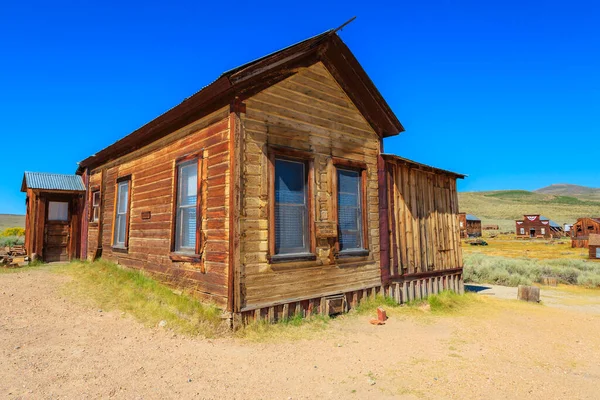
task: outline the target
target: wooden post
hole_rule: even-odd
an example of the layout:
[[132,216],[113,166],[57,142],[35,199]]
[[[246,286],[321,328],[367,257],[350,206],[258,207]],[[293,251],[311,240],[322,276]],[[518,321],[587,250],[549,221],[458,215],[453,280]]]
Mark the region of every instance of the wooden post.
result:
[[521,300],[531,302],[540,302],[540,290],[538,287],[532,286],[518,285],[518,299]]

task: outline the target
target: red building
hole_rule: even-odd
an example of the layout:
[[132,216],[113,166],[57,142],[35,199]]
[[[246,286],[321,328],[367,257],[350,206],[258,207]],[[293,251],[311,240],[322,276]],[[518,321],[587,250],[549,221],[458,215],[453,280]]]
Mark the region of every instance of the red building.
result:
[[537,215],[524,215],[524,220],[516,220],[516,234],[517,238],[559,238],[563,236],[563,230],[560,225],[543,216]]

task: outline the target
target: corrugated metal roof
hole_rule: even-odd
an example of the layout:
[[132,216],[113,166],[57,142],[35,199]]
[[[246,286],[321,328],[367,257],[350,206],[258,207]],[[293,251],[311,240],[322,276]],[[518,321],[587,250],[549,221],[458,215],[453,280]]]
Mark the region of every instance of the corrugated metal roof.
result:
[[552,227],[557,228],[561,228],[561,226],[555,222],[546,217],[542,216],[540,216],[540,220],[543,221],[549,221],[549,225]]
[[466,220],[469,221],[480,221],[480,219],[475,216],[471,214],[466,214]]
[[21,191],[25,191],[27,188],[34,189],[54,190],[65,191],[84,191],[86,190],[82,180],[81,176],[77,175],[31,172],[25,172],[24,175]]

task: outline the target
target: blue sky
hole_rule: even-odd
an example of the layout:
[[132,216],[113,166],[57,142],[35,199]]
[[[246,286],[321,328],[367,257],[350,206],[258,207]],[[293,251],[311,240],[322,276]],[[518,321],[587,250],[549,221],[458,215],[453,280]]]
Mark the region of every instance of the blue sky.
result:
[[336,26],[355,15],[357,19],[340,33],[406,128],[402,135],[386,140],[385,151],[470,175],[459,185],[460,190],[534,189],[553,183],[571,183],[600,187],[599,151],[600,81],[600,7],[597,2],[561,1],[479,1],[309,2],[296,3],[224,2],[208,5],[197,2],[70,2],[61,0],[53,2],[6,2],[0,12],[0,133],[3,158],[0,185],[0,213],[24,213],[24,195],[19,192],[23,170],[73,174],[78,162],[153,119],[216,78],[221,72]]

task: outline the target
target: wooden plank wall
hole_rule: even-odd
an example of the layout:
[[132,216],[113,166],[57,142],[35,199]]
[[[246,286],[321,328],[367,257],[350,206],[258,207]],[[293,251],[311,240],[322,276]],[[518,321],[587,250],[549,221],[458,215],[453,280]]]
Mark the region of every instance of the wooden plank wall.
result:
[[[229,106],[199,120],[143,148],[94,169],[90,175],[90,187],[99,186],[101,190],[101,212],[99,224],[90,223],[88,234],[88,257],[92,258],[101,244],[102,258],[117,262],[126,266],[150,272],[169,285],[185,290],[224,307],[227,302],[228,256],[229,230],[228,224],[229,212]],[[199,152],[204,154],[203,169],[202,230],[205,240],[203,263],[178,262],[170,260],[171,232],[173,225],[173,190],[176,160],[185,155]],[[116,179],[131,174],[130,196],[131,200],[129,238],[129,247],[126,253],[111,249],[114,215]],[[141,214],[148,211],[152,214],[150,220],[142,220]]]
[[[324,66],[318,63],[246,100],[246,113],[241,115],[244,132],[242,184],[242,211],[240,216],[241,244],[241,261],[240,288],[242,299],[240,306],[242,311],[276,303],[298,301],[380,285],[379,256],[379,229],[377,167],[377,157],[380,151],[379,138]],[[367,201],[370,255],[356,260],[337,260],[333,258],[331,242],[324,238],[316,238],[317,261],[276,264],[268,263],[268,160],[269,146],[279,146],[314,153],[314,213],[316,222],[333,221],[332,179],[335,172],[331,157],[338,157],[367,163]]]
[[388,174],[391,236],[390,255],[391,275],[395,276],[459,268],[463,266],[458,215],[458,201],[455,177],[447,174],[424,171],[405,162],[393,162],[388,157],[386,166]]

